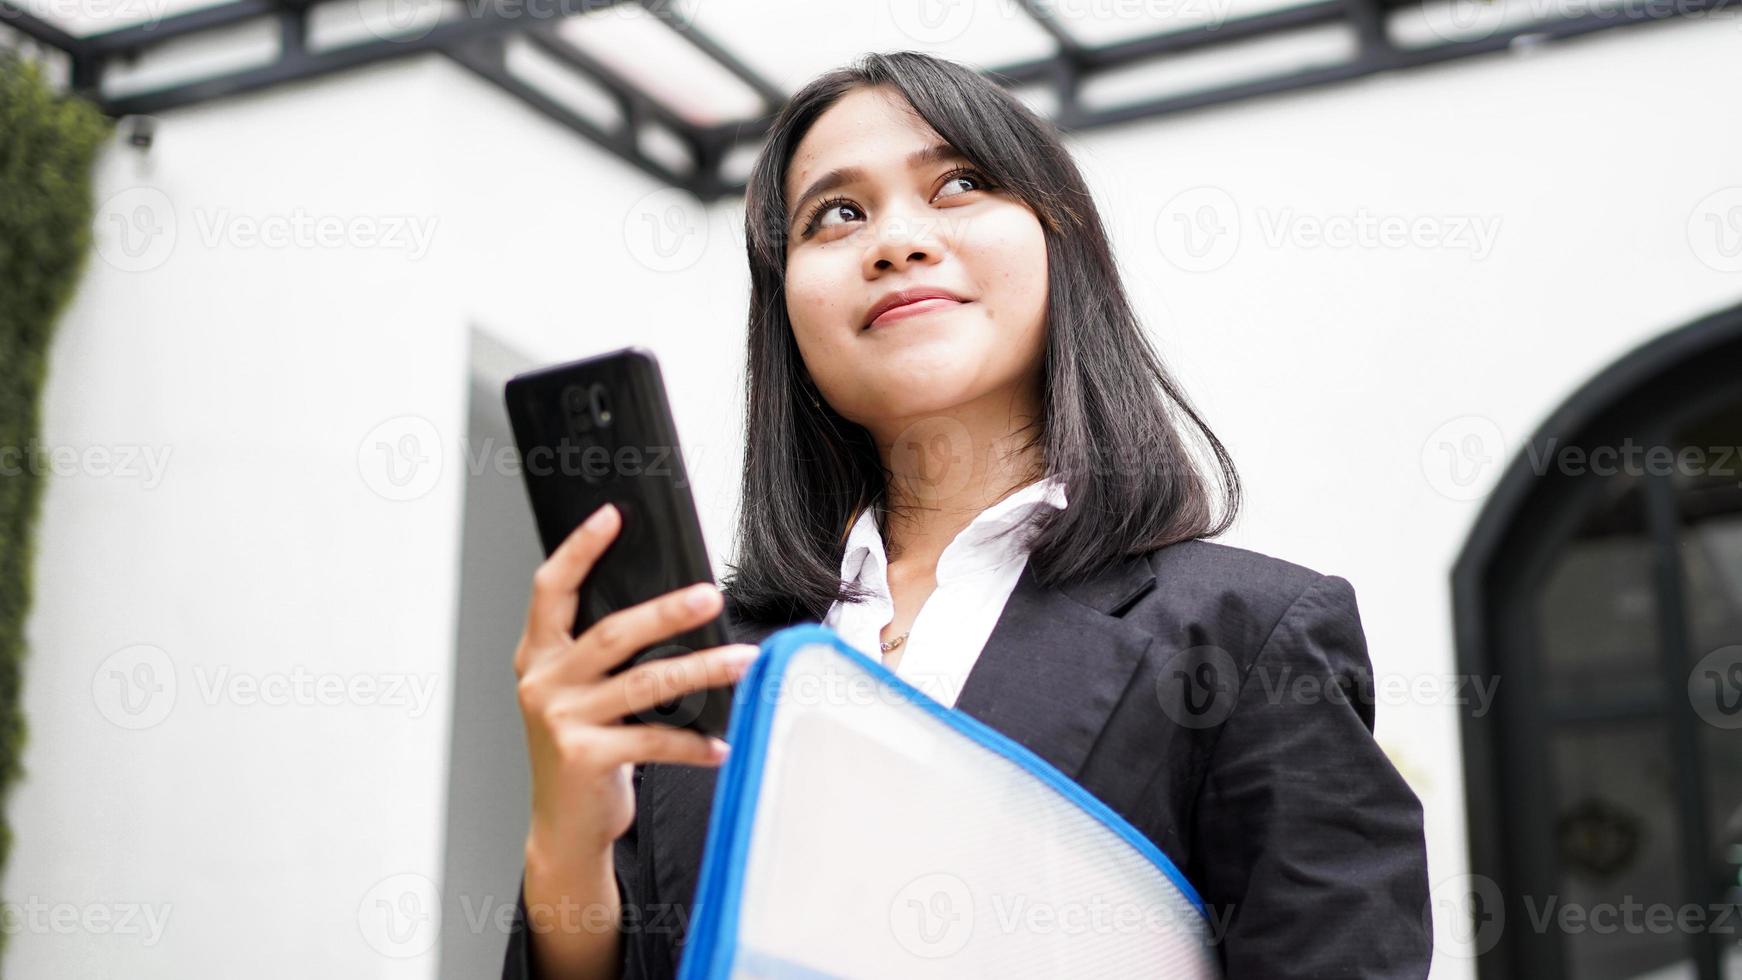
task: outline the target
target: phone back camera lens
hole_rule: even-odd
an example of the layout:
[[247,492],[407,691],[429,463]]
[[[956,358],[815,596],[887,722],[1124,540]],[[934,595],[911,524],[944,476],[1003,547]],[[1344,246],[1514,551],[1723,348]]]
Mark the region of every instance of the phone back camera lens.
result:
[[577,385],[571,385],[563,389],[561,396],[563,408],[569,431],[573,433],[586,433],[596,427],[594,421],[594,408],[588,391]]

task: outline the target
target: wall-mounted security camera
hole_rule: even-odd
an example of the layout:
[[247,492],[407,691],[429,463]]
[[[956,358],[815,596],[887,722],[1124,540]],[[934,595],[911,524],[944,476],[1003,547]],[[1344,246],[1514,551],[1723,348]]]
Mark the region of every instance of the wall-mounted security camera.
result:
[[158,123],[156,118],[144,115],[127,115],[120,119],[120,129],[127,143],[143,151],[148,151],[153,143]]

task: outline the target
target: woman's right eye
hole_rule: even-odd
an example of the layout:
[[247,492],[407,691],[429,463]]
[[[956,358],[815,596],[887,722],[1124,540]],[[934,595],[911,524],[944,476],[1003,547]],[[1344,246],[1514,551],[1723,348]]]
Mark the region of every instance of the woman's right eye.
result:
[[833,226],[845,222],[831,222],[824,220],[831,215],[837,215],[844,208],[857,213],[857,207],[850,202],[843,198],[835,198],[820,203],[811,213],[811,217],[805,230],[806,237],[820,229]]

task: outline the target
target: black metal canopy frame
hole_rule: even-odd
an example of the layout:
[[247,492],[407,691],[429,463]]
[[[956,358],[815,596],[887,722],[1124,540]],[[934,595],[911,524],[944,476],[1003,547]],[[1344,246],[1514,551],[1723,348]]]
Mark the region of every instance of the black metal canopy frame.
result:
[[[696,125],[557,33],[556,26],[565,18],[637,0],[462,0],[464,15],[437,22],[421,34],[381,37],[317,51],[306,44],[312,0],[241,0],[80,37],[27,12],[18,0],[0,0],[0,22],[70,57],[71,85],[115,117],[148,114],[435,50],[634,166],[707,202],[743,192],[743,182],[722,171],[729,153],[757,144],[787,94],[673,10],[668,0],[638,0],[641,7],[754,92],[763,103],[756,117],[713,125]],[[1422,10],[1422,0],[1310,0],[1301,6],[1101,45],[1085,45],[1054,17],[1048,0],[1020,0],[1020,7],[1058,44],[1055,54],[985,72],[1007,88],[1049,88],[1056,106],[1052,119],[1064,130],[1085,130],[1577,36],[1614,27],[1717,13],[1735,0],[1550,0],[1559,14],[1418,47],[1398,46],[1387,32],[1388,21],[1401,10]],[[1109,107],[1090,107],[1079,98],[1083,85],[1105,74],[1183,55],[1313,28],[1351,27],[1359,43],[1344,61]],[[277,57],[269,63],[194,81],[113,97],[101,92],[105,71],[166,43],[254,22],[276,22],[280,43]],[[516,36],[608,94],[619,109],[620,125],[603,127],[513,73],[507,68],[507,44]],[[673,134],[687,155],[687,166],[674,167],[644,151],[640,137],[653,124]],[[1472,8],[1501,0],[1437,0],[1442,8]]]

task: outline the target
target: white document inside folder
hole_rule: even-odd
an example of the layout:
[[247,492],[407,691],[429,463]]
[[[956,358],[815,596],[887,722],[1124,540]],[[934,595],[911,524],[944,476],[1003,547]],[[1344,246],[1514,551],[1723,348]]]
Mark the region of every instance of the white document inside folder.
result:
[[1195,891],[1157,848],[1117,815],[1027,749],[979,722],[930,699],[820,625],[808,624],[774,633],[740,686],[730,733],[733,751],[718,783],[696,911],[681,972],[684,977],[904,978],[1108,976],[1209,980],[1219,975],[1207,920]]

